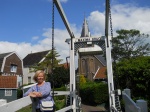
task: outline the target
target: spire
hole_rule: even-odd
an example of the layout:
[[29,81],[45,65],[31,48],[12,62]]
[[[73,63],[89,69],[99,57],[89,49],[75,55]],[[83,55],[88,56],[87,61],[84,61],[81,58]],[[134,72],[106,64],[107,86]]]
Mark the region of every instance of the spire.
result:
[[81,37],[90,37],[90,31],[89,33],[88,23],[85,17],[84,16],[84,20],[82,28]]

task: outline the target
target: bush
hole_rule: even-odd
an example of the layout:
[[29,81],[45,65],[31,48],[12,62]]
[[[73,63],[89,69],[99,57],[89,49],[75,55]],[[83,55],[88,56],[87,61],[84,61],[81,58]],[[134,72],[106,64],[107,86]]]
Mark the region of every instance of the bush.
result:
[[17,99],[22,98],[23,97],[23,93],[22,89],[17,89]]
[[[54,99],[56,105],[54,106],[56,106],[56,110],[60,110],[60,109],[65,107],[66,105],[66,96],[65,95],[61,95],[59,96],[55,96]],[[66,91],[66,87],[64,86],[60,88],[54,88],[54,91]]]
[[85,79],[84,75],[80,75],[80,84],[82,84],[86,83],[86,77]]
[[95,83],[89,82],[87,83],[86,83],[80,86],[80,95],[83,103],[93,105],[101,104],[107,102],[109,97],[108,94],[108,85],[103,83]]

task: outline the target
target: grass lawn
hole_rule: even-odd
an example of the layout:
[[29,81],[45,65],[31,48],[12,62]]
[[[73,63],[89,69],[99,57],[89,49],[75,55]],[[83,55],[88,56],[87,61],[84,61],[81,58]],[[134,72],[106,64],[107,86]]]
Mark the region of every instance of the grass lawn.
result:
[[32,105],[28,105],[30,106],[27,106],[15,112],[32,112]]

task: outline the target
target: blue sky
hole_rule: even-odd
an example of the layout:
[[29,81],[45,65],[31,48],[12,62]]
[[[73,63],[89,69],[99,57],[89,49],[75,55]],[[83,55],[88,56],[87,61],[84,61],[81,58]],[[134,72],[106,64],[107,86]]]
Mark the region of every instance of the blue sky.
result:
[[[52,15],[52,0],[0,0],[0,53],[10,52],[11,51],[15,51],[19,54],[21,58],[24,58],[28,53],[41,51],[51,49],[51,37]],[[67,18],[74,33],[76,37],[80,37],[81,30],[83,22],[84,16],[87,18],[89,26],[90,31],[92,36],[99,36],[104,35],[105,11],[105,0],[60,0],[63,8],[66,14]],[[115,36],[115,31],[119,29],[139,29],[142,33],[146,33],[150,34],[150,1],[148,0],[109,0],[111,1],[113,29]],[[69,55],[68,45],[64,42],[66,38],[70,38],[63,23],[57,10],[55,7],[55,46],[61,57],[59,57],[65,60],[65,57]]]

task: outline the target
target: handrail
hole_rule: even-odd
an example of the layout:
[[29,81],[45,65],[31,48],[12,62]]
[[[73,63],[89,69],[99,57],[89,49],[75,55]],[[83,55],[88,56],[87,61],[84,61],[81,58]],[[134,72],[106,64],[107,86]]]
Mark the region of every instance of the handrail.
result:
[[23,89],[26,89],[31,87],[37,84],[38,83],[33,83],[35,84],[28,85],[23,87]]
[[32,104],[32,98],[28,96],[26,97],[24,97],[13,101],[2,105],[0,105],[0,111],[3,112],[14,112],[21,109],[22,108],[27,106],[31,104]]
[[[5,104],[1,105],[0,106],[0,112],[14,112],[21,109],[22,108],[27,106],[31,104],[33,103],[31,102],[33,102],[31,97],[30,96],[26,96],[26,97],[21,98]],[[70,93],[70,91],[55,91],[55,96],[64,95],[69,95]],[[72,109],[72,106],[67,106],[69,107],[66,107],[60,110],[56,111],[57,112],[62,112]],[[35,112],[34,107],[32,107],[32,112]],[[33,104],[32,106],[34,106]]]

